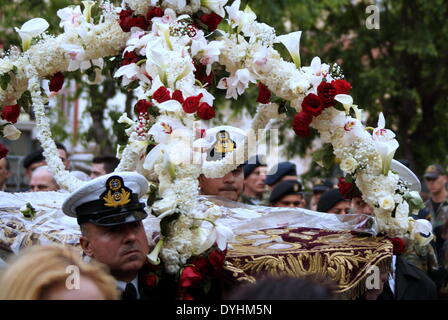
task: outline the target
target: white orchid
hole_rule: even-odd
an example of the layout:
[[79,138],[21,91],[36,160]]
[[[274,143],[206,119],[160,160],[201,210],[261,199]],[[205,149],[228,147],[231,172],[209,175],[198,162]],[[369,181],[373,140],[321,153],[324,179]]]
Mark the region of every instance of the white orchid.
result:
[[19,34],[21,38],[22,42],[22,47],[23,51],[28,50],[31,44],[33,38],[38,36],[48,29],[49,25],[45,19],[41,18],[34,18],[24,23],[20,29],[16,28],[15,29]]
[[146,74],[145,66],[139,66],[134,63],[132,63],[121,67],[115,72],[114,77],[114,78],[123,77],[122,80],[122,84],[125,86],[135,80],[139,80],[144,83],[150,83],[150,81]]
[[3,127],[3,137],[9,140],[14,141],[19,139],[21,135],[21,131],[17,129],[14,125],[10,124],[8,124]]
[[[158,121],[152,126],[148,133],[153,136],[156,143],[167,144],[169,141],[174,130],[184,127],[180,121],[171,118],[166,116],[160,116]],[[180,104],[180,103],[174,100],[168,100],[170,101],[174,101]],[[159,106],[160,107],[161,103]]]
[[224,9],[228,12],[229,22],[232,28],[237,27],[238,33],[244,26],[248,26],[256,20],[256,16],[252,10],[248,7],[243,11],[240,10],[240,4],[241,2],[242,1],[238,0],[233,2],[231,6],[228,6]]
[[211,41],[207,43],[207,41],[204,37],[200,39],[192,42],[191,51],[192,56],[195,57],[197,56],[201,59],[199,60],[201,64],[206,65],[206,74],[209,75],[211,71],[212,64],[219,61],[219,57],[221,50],[224,46],[224,41]]
[[296,67],[299,68],[301,67],[300,50],[300,40],[302,32],[300,31],[296,31],[298,32],[293,32],[286,35],[282,35],[277,37],[277,40],[283,44],[286,48],[290,54]]
[[60,26],[61,27],[63,27],[65,32],[69,32],[70,30],[75,29],[81,25],[83,21],[83,17],[80,6],[71,6],[64,8],[57,11],[57,16],[61,19]]
[[219,15],[219,16],[224,17],[225,13],[224,9],[224,5],[226,4],[228,0],[201,0],[200,2],[201,6],[210,10],[214,12]]
[[244,68],[245,69],[238,69],[235,73],[230,75],[230,77],[221,79],[217,86],[217,88],[223,89],[227,89],[226,99],[233,98],[236,100],[238,96],[244,93],[245,89],[248,88],[250,82],[255,83],[257,82],[254,76],[248,69]]
[[382,160],[382,172],[385,176],[390,168],[390,164],[397,149],[398,149],[399,145],[398,141],[395,138],[395,134],[390,130],[385,128],[385,119],[382,112],[381,114],[380,112],[377,128],[373,129],[372,138],[375,144],[377,151],[380,155]]
[[[357,119],[350,117],[343,117],[345,118],[345,122],[343,126],[345,133],[343,137],[343,141],[345,145],[350,145],[356,141],[356,140],[363,139],[369,139],[370,137],[368,133],[365,130],[361,122]],[[341,118],[342,117],[337,118],[340,120]]]

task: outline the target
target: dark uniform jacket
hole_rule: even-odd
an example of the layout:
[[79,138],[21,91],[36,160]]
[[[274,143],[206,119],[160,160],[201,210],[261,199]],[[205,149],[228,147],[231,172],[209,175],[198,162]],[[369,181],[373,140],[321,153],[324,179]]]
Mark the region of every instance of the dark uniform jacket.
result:
[[388,282],[385,283],[383,292],[378,298],[378,300],[437,300],[437,293],[436,286],[432,280],[421,270],[408,262],[398,255],[396,258],[395,283],[395,291],[393,296]]

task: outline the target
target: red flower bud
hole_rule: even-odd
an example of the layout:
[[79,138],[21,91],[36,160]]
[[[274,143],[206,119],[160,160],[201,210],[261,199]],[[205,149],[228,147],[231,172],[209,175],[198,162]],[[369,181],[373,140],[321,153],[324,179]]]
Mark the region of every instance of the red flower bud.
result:
[[172,95],[172,99],[176,100],[180,103],[183,104],[184,100],[183,95],[181,90],[175,90]]
[[144,280],[145,284],[149,286],[150,287],[154,287],[156,286],[158,282],[158,278],[156,274],[150,274],[146,276],[145,275]]
[[10,151],[1,144],[0,145],[0,159],[5,158],[8,153]]
[[140,101],[139,99],[135,106],[135,112],[137,115],[147,113],[149,108],[153,106],[153,104],[149,101],[145,99],[141,99]]
[[20,114],[20,106],[17,104],[13,105],[4,106],[2,109],[1,116],[2,119],[12,123],[16,123],[18,118]]
[[201,92],[199,95],[195,96],[191,96],[186,99],[185,100],[182,105],[183,110],[187,113],[195,113],[198,109],[200,101],[203,96],[203,95]]
[[271,97],[271,93],[267,87],[262,82],[258,82],[258,87],[259,91],[258,93],[257,102],[264,104],[270,103],[269,102]]
[[405,252],[406,247],[405,242],[400,238],[397,237],[393,238],[389,238],[388,240],[392,242],[393,246],[393,254],[395,255],[399,255]]
[[179,280],[179,286],[183,288],[185,288],[197,285],[203,278],[203,276],[197,271],[196,267],[192,266],[188,266],[183,269],[183,270]]
[[150,9],[149,9],[147,13],[146,18],[149,22],[150,21],[155,17],[162,17],[164,15],[163,10],[159,7],[154,7]]
[[198,117],[203,120],[207,120],[211,119],[215,117],[215,111],[213,107],[212,107],[208,104],[204,102],[202,103],[201,103],[198,109],[197,114]]
[[217,28],[219,24],[222,20],[222,17],[213,12],[210,14],[204,14],[200,17],[200,21],[207,26],[208,31],[211,32],[212,32],[217,29]]
[[129,32],[132,26],[132,20],[133,10],[122,10],[119,14],[119,24],[123,31],[125,32]]
[[309,126],[312,120],[312,116],[307,113],[306,114],[303,110],[294,116],[293,125],[293,129],[296,134],[301,137],[307,137],[311,134]]
[[59,72],[57,72],[52,78],[50,81],[49,86],[49,90],[52,92],[57,92],[62,88],[64,81],[64,77],[63,73]]
[[316,95],[312,93],[309,93],[304,99],[302,103],[302,110],[307,113],[314,117],[319,116],[322,112],[324,108],[324,106],[322,103],[321,99]]
[[210,263],[215,270],[218,271],[222,270],[224,263],[224,261],[226,256],[227,250],[222,251],[218,250],[215,250],[211,252],[208,257]]
[[331,84],[327,82],[321,82],[317,89],[318,95],[320,99],[321,99],[324,106],[324,107],[328,107],[333,106],[335,102],[334,98],[337,93],[335,87]]
[[121,64],[122,66],[131,64],[132,63],[136,63],[140,60],[143,59],[133,51],[127,51],[124,55]]
[[149,23],[144,16],[139,15],[137,16],[132,18],[131,23],[131,27],[138,27],[142,29],[143,30],[147,30],[149,26]]
[[161,86],[154,92],[152,98],[156,100],[157,102],[162,103],[166,101],[171,100],[171,96],[169,90],[163,86]]
[[338,94],[349,94],[349,93],[352,88],[352,87],[349,82],[346,81],[341,79],[342,80],[334,80],[330,83],[335,87],[337,95]]

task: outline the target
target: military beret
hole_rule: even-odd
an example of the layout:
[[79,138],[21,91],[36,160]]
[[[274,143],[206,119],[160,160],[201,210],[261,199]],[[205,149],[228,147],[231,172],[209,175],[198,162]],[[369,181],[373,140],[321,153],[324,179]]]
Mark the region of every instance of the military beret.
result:
[[435,179],[439,177],[441,175],[445,175],[445,171],[442,166],[441,166],[437,164],[432,164],[426,168],[424,175],[424,178],[428,178]]
[[297,176],[297,172],[295,163],[290,162],[281,162],[269,170],[270,171],[267,176],[265,182],[268,185],[272,185],[279,181],[282,177],[290,175]]
[[338,189],[332,189],[323,193],[319,199],[317,206],[317,211],[322,212],[326,212],[339,202],[343,201],[347,201],[340,193]]
[[312,189],[313,192],[324,192],[329,190],[333,188],[333,183],[328,179],[318,179],[314,185]]
[[255,155],[257,156],[254,156],[245,161],[243,165],[244,177],[245,178],[249,177],[250,174],[258,167],[262,166],[266,166],[266,163],[263,157],[259,155]]
[[66,215],[77,218],[79,224],[90,222],[97,225],[105,227],[119,225],[142,220],[148,215],[144,210],[145,204],[139,202],[139,198],[143,196],[148,190],[148,181],[141,175],[134,172],[114,172],[97,178],[86,183],[67,198],[63,204],[62,209]]
[[296,180],[286,180],[288,181],[283,181],[274,187],[269,198],[269,202],[271,203],[275,203],[282,199],[284,196],[292,194],[298,194],[302,191],[302,186],[300,182]]

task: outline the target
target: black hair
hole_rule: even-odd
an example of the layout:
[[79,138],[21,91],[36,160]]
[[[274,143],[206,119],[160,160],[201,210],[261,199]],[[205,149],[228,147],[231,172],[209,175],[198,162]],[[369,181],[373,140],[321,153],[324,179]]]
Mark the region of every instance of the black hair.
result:
[[102,164],[104,165],[104,169],[106,173],[112,173],[114,170],[118,165],[120,161],[120,160],[114,156],[96,156],[92,161],[92,163],[99,164],[103,163]]

